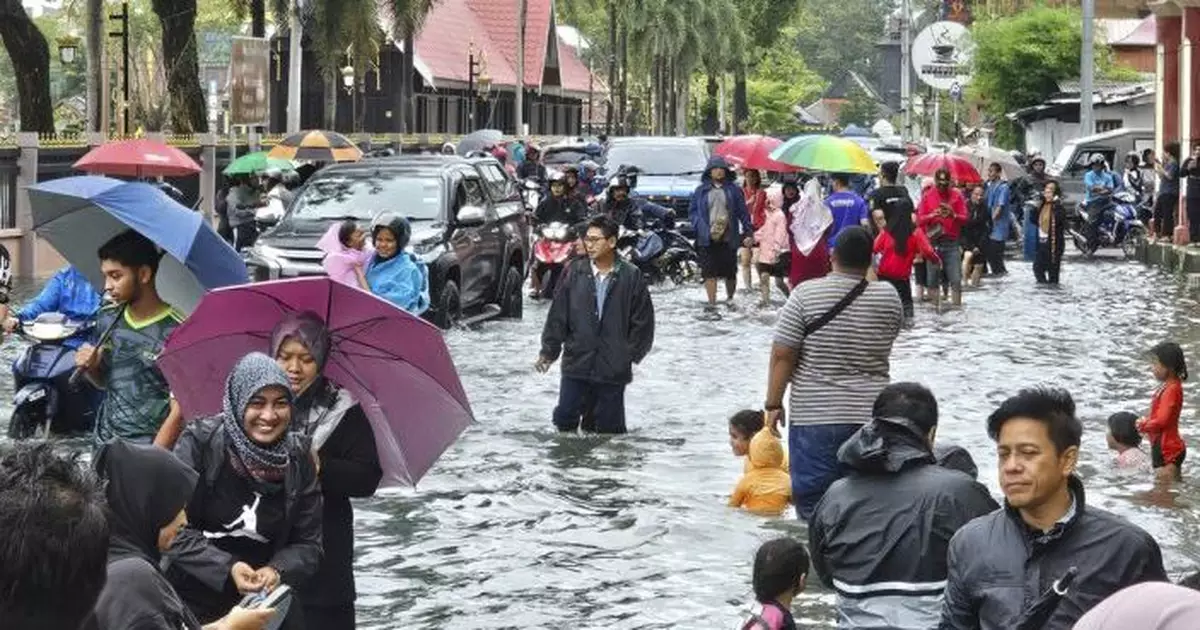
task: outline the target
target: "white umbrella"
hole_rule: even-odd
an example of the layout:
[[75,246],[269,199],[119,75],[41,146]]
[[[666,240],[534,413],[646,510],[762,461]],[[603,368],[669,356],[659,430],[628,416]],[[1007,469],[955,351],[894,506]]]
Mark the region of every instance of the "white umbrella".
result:
[[987,169],[991,163],[997,163],[1001,165],[1003,175],[1006,179],[1011,180],[1022,177],[1027,173],[1026,169],[1018,163],[1010,153],[998,148],[973,145],[955,147],[952,153],[969,159],[979,172],[986,177]]

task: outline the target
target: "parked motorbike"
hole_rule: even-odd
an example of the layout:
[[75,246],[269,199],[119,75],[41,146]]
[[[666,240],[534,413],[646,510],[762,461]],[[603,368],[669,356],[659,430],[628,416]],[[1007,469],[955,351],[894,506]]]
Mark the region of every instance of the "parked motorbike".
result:
[[648,284],[658,284],[668,279],[678,285],[699,278],[700,272],[697,253],[691,243],[676,230],[663,228],[655,222],[635,231],[622,227],[618,236],[617,251],[621,256],[641,270]]
[[533,246],[534,262],[533,273],[540,274],[541,288],[535,299],[548,299],[553,297],[566,264],[574,249],[576,239],[569,226],[560,222],[552,222],[537,228],[538,236]]
[[[1146,228],[1138,216],[1138,201],[1135,195],[1128,191],[1121,191],[1111,195],[1110,204],[1094,203],[1090,206],[1080,206],[1077,212],[1077,218],[1069,224],[1068,229],[1076,247],[1087,257],[1093,256],[1098,249],[1120,247],[1127,258],[1135,256],[1138,245],[1146,240]],[[1103,217],[1094,217],[1095,213],[1104,212],[1105,204],[1108,210]]]
[[18,329],[18,334],[31,343],[12,364],[14,384],[13,410],[7,435],[14,439],[25,439],[39,435],[65,434],[91,431],[100,401],[99,392],[82,378],[75,386],[69,382],[75,367],[75,350],[67,344],[67,340],[83,338],[94,326],[94,322],[71,320],[61,313],[44,313],[31,322],[24,322]]

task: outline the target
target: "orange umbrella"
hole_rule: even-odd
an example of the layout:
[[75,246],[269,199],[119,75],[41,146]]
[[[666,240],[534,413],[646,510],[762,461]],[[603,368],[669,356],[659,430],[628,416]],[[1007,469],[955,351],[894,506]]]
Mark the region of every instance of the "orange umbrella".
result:
[[200,165],[184,152],[160,142],[144,138],[106,143],[90,151],[73,165],[76,169],[95,174],[143,178],[188,176],[199,174],[202,170]]

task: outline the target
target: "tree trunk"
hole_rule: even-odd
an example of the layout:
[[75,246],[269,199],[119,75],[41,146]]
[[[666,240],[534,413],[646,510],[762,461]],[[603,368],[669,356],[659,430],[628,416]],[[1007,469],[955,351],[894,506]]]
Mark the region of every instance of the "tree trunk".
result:
[[265,13],[266,13],[265,0],[250,0],[251,26],[251,36],[260,38],[266,36],[265,25],[266,18]]
[[104,18],[104,0],[87,0],[85,16],[86,22],[86,82],[87,132],[108,131],[102,128],[103,114],[102,102],[104,97],[102,87],[102,74],[106,66],[104,62],[105,45]]
[[670,67],[670,75],[669,92],[671,107],[672,132],[676,135],[683,135],[682,130],[682,120],[679,114],[679,91],[681,87],[678,77],[678,71],[677,62],[672,61]]
[[734,136],[739,134],[742,127],[749,118],[750,113],[749,110],[747,92],[747,81],[745,68],[743,64],[739,63],[735,69],[734,108],[733,106],[734,118],[732,127]]
[[323,72],[325,106],[324,107],[324,128],[330,130],[336,130],[337,110],[337,98],[339,86],[338,86],[335,74],[332,72]]
[[631,135],[627,116],[628,78],[628,50],[627,33],[626,28],[622,26],[619,37],[620,59],[619,113],[620,129],[620,135]]
[[153,9],[158,17],[162,28],[162,42],[163,58],[171,104],[171,120],[173,131],[180,135],[207,131],[206,108],[206,99],[200,86],[197,47],[194,29],[196,10],[196,0],[152,0]]
[[44,36],[26,12],[20,0],[0,0],[0,37],[9,56],[17,79],[16,84],[18,96],[18,112],[20,116],[20,130],[26,132],[54,133],[53,105],[50,94],[49,59],[49,47]]
[[[608,76],[609,104],[606,118],[605,131],[610,137],[613,133],[614,115],[613,102],[613,97],[617,89],[617,66],[616,62],[618,41],[617,34],[616,0],[608,0],[609,58]],[[622,102],[621,111],[623,116],[624,108]]]
[[717,100],[719,97],[719,87],[717,76],[710,71],[707,75],[706,92],[706,97],[704,105],[703,132],[707,135],[716,135],[719,129]]
[[402,72],[402,89],[404,96],[404,105],[402,118],[404,122],[402,129],[402,133],[415,133],[415,92],[413,80],[415,71],[414,55],[415,49],[415,33],[406,33],[404,40],[405,53],[403,57]]

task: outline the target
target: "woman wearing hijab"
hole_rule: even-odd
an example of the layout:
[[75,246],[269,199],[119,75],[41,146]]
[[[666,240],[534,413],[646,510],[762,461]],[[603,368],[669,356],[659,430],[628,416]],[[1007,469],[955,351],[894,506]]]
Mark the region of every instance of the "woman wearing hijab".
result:
[[830,270],[830,261],[825,236],[833,222],[832,214],[823,201],[819,183],[816,178],[810,178],[806,186],[805,194],[801,196],[797,184],[790,180],[783,183],[783,199],[782,210],[787,217],[791,256],[789,283],[792,288],[805,281],[826,276]]
[[[110,536],[107,581],[94,609],[94,624],[86,627],[102,630],[196,630],[201,626],[159,570],[160,554],[168,548],[186,522],[185,504],[196,484],[198,475],[171,453],[160,448],[116,440],[102,446],[96,457],[95,468],[106,483]],[[271,610],[247,610],[235,607],[227,616],[203,630],[256,630],[271,619]]]
[[[246,593],[271,590],[281,583],[295,588],[312,579],[322,556],[321,499],[316,467],[307,439],[289,432],[294,397],[287,377],[272,357],[256,352],[241,358],[227,379],[222,414],[192,421],[179,438],[174,453],[200,476],[187,507],[188,523],[170,549],[169,580],[196,617],[205,622],[219,617]],[[292,627],[300,606],[291,605],[284,628]]]
[[405,251],[411,235],[411,227],[404,217],[384,215],[379,218],[372,229],[375,252],[367,267],[366,278],[372,293],[415,315],[423,314],[429,308],[429,281],[427,267],[412,254]]
[[271,336],[271,352],[280,368],[286,373],[295,401],[291,426],[294,433],[300,433],[312,440],[311,448],[317,455],[319,476],[323,498],[322,519],[324,555],[315,576],[301,587],[300,600],[304,607],[306,627],[327,630],[352,630],[355,626],[355,590],[353,568],[354,543],[353,514],[350,498],[370,497],[374,494],[382,475],[372,428],[362,408],[347,391],[338,387],[322,375],[331,349],[331,333],[316,312],[291,313],[278,323]]

